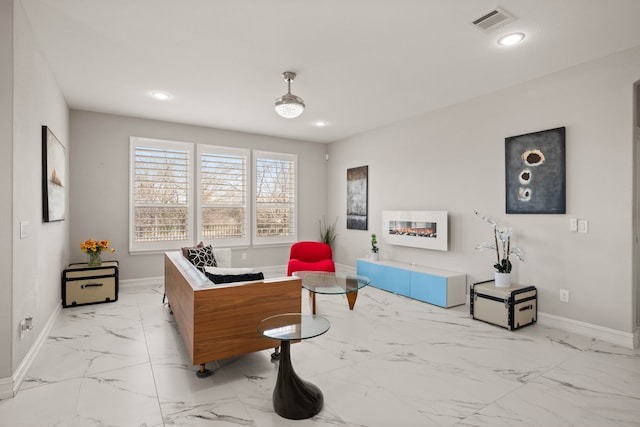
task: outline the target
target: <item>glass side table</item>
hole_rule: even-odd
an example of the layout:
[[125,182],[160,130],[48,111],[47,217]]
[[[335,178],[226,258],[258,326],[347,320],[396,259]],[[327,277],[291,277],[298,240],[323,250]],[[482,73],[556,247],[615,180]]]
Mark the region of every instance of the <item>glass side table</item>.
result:
[[338,272],[300,271],[292,274],[302,279],[302,286],[310,292],[312,313],[316,314],[316,294],[338,295],[345,294],[347,298],[350,310],[353,310],[357,298],[358,290],[370,284],[371,280],[367,277]]
[[273,394],[273,403],[275,412],[284,418],[297,420],[310,418],[319,413],[323,408],[324,398],[320,389],[315,385],[300,378],[293,369],[290,357],[290,347],[291,341],[298,341],[313,338],[323,334],[329,330],[330,326],[329,320],[321,316],[293,313],[271,316],[261,321],[257,329],[263,336],[281,341],[280,361],[276,385]]

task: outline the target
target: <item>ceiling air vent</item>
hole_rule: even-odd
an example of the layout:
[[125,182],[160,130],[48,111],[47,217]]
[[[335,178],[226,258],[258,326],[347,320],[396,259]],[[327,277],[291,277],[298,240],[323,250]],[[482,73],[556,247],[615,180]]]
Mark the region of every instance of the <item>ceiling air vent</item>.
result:
[[496,8],[479,18],[473,21],[472,24],[478,28],[486,32],[491,32],[509,23],[513,22],[516,18],[500,8]]

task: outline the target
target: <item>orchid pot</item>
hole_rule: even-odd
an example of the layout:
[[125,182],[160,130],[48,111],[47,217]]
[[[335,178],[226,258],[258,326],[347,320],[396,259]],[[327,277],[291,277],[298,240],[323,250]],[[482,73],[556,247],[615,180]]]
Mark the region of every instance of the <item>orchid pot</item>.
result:
[[476,246],[476,249],[488,249],[495,250],[496,257],[496,261],[493,266],[495,270],[495,287],[511,287],[511,279],[510,274],[512,270],[511,254],[520,261],[524,262],[524,251],[519,248],[511,246],[511,240],[513,232],[512,228],[498,223],[492,219],[474,212],[480,219],[490,224],[493,228],[494,242],[482,242]]
[[498,287],[503,288],[507,288],[511,286],[511,273],[503,273],[495,272],[495,286]]

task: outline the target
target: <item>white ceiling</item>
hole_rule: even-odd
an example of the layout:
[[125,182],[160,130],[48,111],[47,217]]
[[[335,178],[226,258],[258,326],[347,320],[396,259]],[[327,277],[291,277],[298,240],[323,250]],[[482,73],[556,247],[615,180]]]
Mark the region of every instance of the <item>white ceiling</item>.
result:
[[[319,142],[329,142],[489,93],[606,55],[640,45],[640,0],[202,0],[21,0],[38,41],[71,108],[198,125]],[[298,73],[291,92],[303,98],[308,108],[298,119],[284,119],[275,114],[272,102],[287,91],[281,73],[287,69]],[[471,22],[499,6],[519,19],[489,34],[474,27]],[[497,37],[512,31],[526,32],[526,40],[516,47],[507,48],[496,45]],[[155,90],[170,92],[172,99],[161,103],[148,95]],[[330,123],[323,129],[311,125],[318,119]]]

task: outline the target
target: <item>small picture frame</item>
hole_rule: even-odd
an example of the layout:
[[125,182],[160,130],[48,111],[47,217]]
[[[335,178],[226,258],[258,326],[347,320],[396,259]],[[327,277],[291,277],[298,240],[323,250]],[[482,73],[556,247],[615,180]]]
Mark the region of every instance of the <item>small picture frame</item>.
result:
[[48,126],[42,126],[42,163],[43,207],[43,218],[44,222],[49,222],[62,221],[65,219],[66,207],[66,157],[65,148]]

